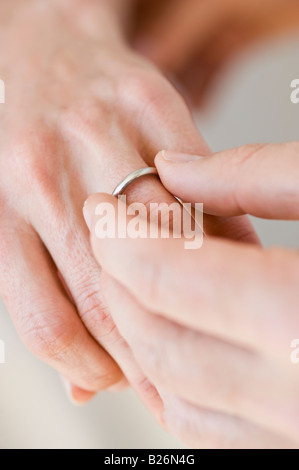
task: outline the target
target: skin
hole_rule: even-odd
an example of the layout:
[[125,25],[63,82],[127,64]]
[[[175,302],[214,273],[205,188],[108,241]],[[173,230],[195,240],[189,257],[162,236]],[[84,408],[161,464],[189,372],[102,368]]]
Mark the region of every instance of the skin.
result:
[[169,74],[176,77],[184,86],[194,104],[206,104],[209,94],[223,70],[235,56],[249,46],[272,37],[298,31],[299,6],[297,0],[253,0],[249,2],[238,0],[143,0],[139,2],[138,19],[133,40],[136,47]]
[[[153,157],[162,147],[208,156],[209,150],[196,130],[187,107],[181,98],[152,65],[130,50],[122,35],[127,26],[120,20],[130,4],[117,0],[103,1],[56,0],[40,8],[40,2],[31,0],[7,0],[2,2],[0,14],[0,71],[6,85],[6,105],[1,107],[0,152],[0,291],[22,339],[31,351],[56,369],[66,378],[72,399],[81,404],[99,390],[130,383],[155,415],[184,440],[194,446],[254,446],[292,446],[289,436],[297,438],[297,410],[293,396],[297,383],[293,376],[277,368],[277,364],[285,364],[282,351],[291,326],[280,316],[281,331],[276,331],[265,352],[252,345],[256,328],[254,324],[240,338],[254,350],[259,359],[266,352],[274,360],[256,362],[240,348],[223,347],[223,342],[235,341],[236,337],[228,337],[223,326],[183,321],[179,311],[158,304],[165,318],[156,324],[156,313],[147,305],[140,307],[136,287],[124,286],[121,279],[114,278],[107,261],[103,278],[89,246],[88,231],[83,223],[81,207],[88,194],[98,191],[111,192],[119,181],[134,169],[153,164]],[[230,395],[240,396],[239,408],[225,396],[210,397],[211,383],[199,395],[194,383],[197,366],[190,356],[178,358],[173,339],[182,336],[182,346],[201,347],[199,356],[204,357],[205,346],[229,364],[235,354],[245,360],[249,375],[253,364],[263,377],[266,361],[270,386],[277,388],[270,371],[282,374],[285,389],[272,394],[270,404],[281,411],[280,392],[288,394],[290,407],[269,417],[269,411],[250,407],[253,416],[246,415],[240,380],[245,374],[236,364],[230,371],[237,376]],[[221,212],[210,200],[212,215],[205,216],[205,229],[208,234],[258,245],[258,241],[246,219],[241,215],[228,220],[231,210]],[[245,249],[248,261],[258,258],[259,249],[240,244],[236,253],[232,245],[224,241],[217,247],[213,274],[209,263],[214,252],[214,244],[203,260],[201,278],[210,273],[208,280],[212,285],[220,266],[232,263],[224,255],[225,249],[232,256],[242,256]],[[146,179],[129,190],[129,201],[157,202],[174,200],[157,181]],[[173,283],[179,282],[170,255],[178,249],[169,244],[170,254],[163,244],[163,253],[156,247],[144,253],[154,261],[158,252],[163,265],[174,270]],[[268,274],[282,270],[288,281],[295,276],[293,265],[272,262]],[[156,366],[161,356],[162,339],[166,351],[164,367],[171,372],[168,379]],[[148,326],[157,338],[157,345],[143,344]],[[213,361],[203,365],[203,376],[208,382]],[[196,302],[208,306],[204,288]],[[296,328],[292,295],[288,311]],[[136,322],[135,338],[131,338],[127,327]],[[215,371],[215,382],[221,389],[223,376]],[[221,338],[220,346],[210,340],[217,332]],[[177,375],[184,373],[185,385],[177,384]],[[190,261],[190,276],[199,275]],[[160,169],[160,175],[167,188],[167,177]],[[231,333],[241,331],[243,326],[238,323]],[[127,253],[139,259],[132,246]],[[120,298],[126,315],[120,316]],[[279,303],[269,306],[277,313]],[[132,340],[141,337],[138,348]],[[228,291],[230,298],[234,300],[234,290]],[[251,280],[258,274],[253,267]],[[171,358],[177,358],[177,364],[171,363]],[[280,345],[277,353],[273,343]],[[238,214],[244,211],[234,207]],[[177,307],[187,299],[183,297]]]
[[[88,200],[84,211],[88,212],[93,251],[103,270],[104,293],[107,304],[123,336],[130,346],[139,365],[163,397],[165,405],[164,419],[167,427],[189,445],[202,448],[288,448],[299,447],[299,410],[298,403],[299,383],[297,366],[291,361],[291,344],[299,330],[298,309],[299,264],[297,251],[280,248],[264,249],[257,245],[242,244],[213,237],[206,238],[201,249],[195,251],[185,250],[183,239],[98,239],[95,229],[99,217],[94,212],[100,202],[109,202],[117,208],[115,198],[99,193]],[[277,145],[247,146],[203,157],[164,151],[156,157],[155,163],[164,186],[183,200],[194,202],[203,201],[206,213],[233,217],[246,213],[270,219],[298,220],[298,159],[299,143]],[[140,224],[148,224],[141,217]],[[127,224],[124,217],[121,224]]]
[[[72,401],[79,403],[87,402],[98,390],[124,387],[128,382],[160,421],[163,409],[162,400],[138,364],[128,344],[122,337],[103,298],[100,269],[91,251],[88,232],[82,216],[82,204],[89,194],[100,191],[111,193],[118,182],[133,170],[152,164],[155,155],[162,148],[173,148],[185,152],[209,154],[209,149],[197,131],[185,102],[154,66],[130,49],[123,36],[127,25],[121,19],[131,4],[118,1],[81,0],[45,2],[34,0],[15,1],[4,0],[0,15],[0,71],[6,85],[6,104],[0,107],[0,266],[0,291],[22,340],[32,352],[57,370],[66,380]],[[246,218],[234,219],[207,217],[207,232],[220,236],[259,243]],[[130,188],[128,201],[170,202],[174,199],[156,179],[148,178]]]

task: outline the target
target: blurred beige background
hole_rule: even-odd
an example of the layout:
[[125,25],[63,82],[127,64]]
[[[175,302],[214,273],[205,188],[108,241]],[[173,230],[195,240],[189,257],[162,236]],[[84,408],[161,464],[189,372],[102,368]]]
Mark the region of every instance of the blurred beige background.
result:
[[[67,400],[57,374],[32,356],[19,341],[8,314],[0,302],[0,338],[6,342],[6,365],[0,365],[0,448],[134,448],[176,448],[183,447],[178,441],[161,430],[131,391],[115,394],[101,393],[89,406],[82,408],[73,407]],[[198,115],[198,126],[214,151],[253,142],[278,142],[299,140],[299,105],[290,104],[290,84],[293,78],[299,78],[298,58],[299,39],[292,38],[278,44],[269,44],[249,53],[227,72],[213,99],[213,106],[205,116]],[[292,247],[299,247],[299,222],[274,222],[254,220],[254,224],[266,245],[281,244]]]

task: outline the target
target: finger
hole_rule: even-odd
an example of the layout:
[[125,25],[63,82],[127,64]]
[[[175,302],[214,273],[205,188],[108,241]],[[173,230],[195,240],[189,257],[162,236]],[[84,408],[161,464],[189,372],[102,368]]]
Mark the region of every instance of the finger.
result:
[[213,410],[241,417],[263,427],[298,439],[299,431],[297,422],[299,410],[297,403],[297,393],[298,383],[290,379],[284,369],[254,353],[225,342],[180,326],[160,316],[153,315],[138,304],[125,288],[111,278],[105,276],[105,297],[111,311],[119,326],[121,333],[130,345],[140,366],[157,388],[176,395],[191,403]]
[[209,449],[271,449],[284,448],[288,449],[297,448],[296,443],[284,437],[261,428],[249,422],[233,416],[194,406],[187,402],[172,395],[163,396],[165,407],[164,416],[165,424],[171,432],[192,448]]
[[[48,184],[50,176],[46,173],[43,178],[38,178],[41,185],[35,189],[41,196],[35,206],[30,208],[32,224],[40,235],[52,256],[70,292],[82,320],[90,333],[96,340],[117,362],[134,388],[154,414],[160,419],[162,408],[162,403],[156,391],[146,379],[136,364],[128,347],[120,335],[103,300],[101,289],[101,271],[91,251],[88,231],[85,225],[82,213],[83,202],[88,193],[77,183],[75,196],[69,188],[69,183],[65,184],[66,191],[62,192],[60,182],[55,178],[51,178],[51,185]],[[90,157],[89,176],[85,184],[91,189],[101,181],[104,188],[112,192],[118,182],[129,173],[138,168],[145,166],[144,162],[135,150],[123,143],[123,150],[124,162],[119,165],[118,158],[119,149],[115,149],[115,144],[105,148],[105,157],[99,159],[99,155],[92,152],[88,149]],[[147,201],[174,200],[162,186],[157,177],[147,177],[139,184],[132,185],[127,194],[129,200],[142,200]],[[97,139],[102,137],[101,131],[96,138],[90,131],[90,146],[99,149],[99,153],[103,152],[102,148]],[[84,136],[86,131],[84,113],[82,113],[83,124],[80,128]],[[81,134],[75,140],[74,148],[81,138]],[[98,178],[106,173],[108,178]],[[85,161],[79,164],[87,166]],[[119,139],[120,147],[123,142]],[[109,161],[106,155],[106,151],[109,156]]]
[[[84,239],[77,244],[82,248],[78,251],[70,250],[69,256],[73,255],[72,262],[73,262],[72,269],[66,269],[70,267],[66,263],[64,268],[61,264],[60,270],[64,273],[64,277],[71,291],[80,316],[86,326],[91,333],[93,338],[113,357],[133,387],[147,407],[151,410],[158,420],[161,420],[162,404],[159,396],[156,390],[146,378],[136,363],[128,346],[120,334],[107,308],[103,299],[101,281],[101,271]],[[72,395],[75,401],[82,399],[82,392],[72,386]],[[78,238],[82,230],[82,223],[74,232]],[[76,266],[80,266],[80,272],[76,271]],[[66,253],[70,249],[66,244]],[[74,279],[74,274],[79,277]]]
[[[121,216],[118,212],[118,205],[114,198],[103,195],[95,195],[88,200],[86,207],[91,214],[92,224],[91,240],[95,255],[104,270],[125,286],[140,303],[151,311],[165,316],[183,325],[218,336],[222,338],[272,355],[289,364],[288,350],[290,341],[298,327],[297,302],[296,287],[299,274],[296,254],[290,251],[274,249],[266,252],[252,245],[235,244],[213,239],[205,240],[200,250],[186,250],[183,239],[164,239],[99,238],[95,229],[100,216],[96,216],[96,208],[100,202],[108,202],[113,207],[116,220],[125,228],[128,221],[125,210]],[[140,220],[140,224],[147,222]]]
[[[142,115],[139,122],[140,132],[139,140],[136,145],[148,165],[153,166],[154,161],[153,156],[162,148],[179,149],[180,152],[193,153],[199,153],[199,148],[202,155],[209,155],[210,151],[195,125],[190,112],[183,99],[175,92],[170,84],[166,81],[161,83],[161,77],[156,78],[155,75],[148,86],[146,79],[141,88],[139,83],[133,81],[134,86],[131,91],[132,84],[127,87],[127,92],[128,102],[125,107],[131,109],[131,113],[136,113],[138,108],[135,104],[135,100],[144,102],[146,111]],[[205,233],[208,235],[214,235],[257,244],[259,241],[247,217],[243,216],[233,222],[231,218],[225,218],[205,217],[204,222]],[[147,191],[144,181],[138,183]],[[110,192],[103,188],[100,191]],[[157,93],[156,89],[159,89],[161,93]],[[132,99],[133,90],[135,98]],[[168,197],[164,202],[170,201]]]
[[169,3],[163,12],[150,23],[135,40],[135,45],[137,49],[163,68],[176,72],[182,68],[189,60],[200,46],[206,42],[214,31],[218,29],[226,14],[227,4],[223,9],[223,2],[203,0],[190,0],[187,2],[178,1]]
[[299,210],[297,202],[299,194],[298,186],[299,176],[298,151],[299,147],[298,143],[275,145],[250,145],[235,149],[217,153],[208,158],[199,158],[195,156],[180,155],[167,151],[159,154],[156,159],[156,163],[162,182],[169,191],[175,191],[177,196],[192,202],[203,202],[205,209],[208,213],[224,216],[234,216],[246,213],[265,218],[290,220],[299,218]]
[[68,398],[72,404],[77,405],[82,405],[86,403],[92,399],[96,394],[95,392],[91,392],[80,388],[74,385],[67,379],[61,375],[60,376],[60,377],[63,387]]
[[33,230],[20,221],[18,226],[14,222],[7,227],[6,222],[1,225],[0,252],[2,271],[0,281],[0,287],[4,300],[19,333],[26,346],[36,355],[59,371],[70,383],[86,391],[85,399],[94,392],[108,387],[121,379],[121,373],[118,367],[114,362],[91,337],[81,322],[73,306],[68,299],[55,274],[55,268],[41,242]]

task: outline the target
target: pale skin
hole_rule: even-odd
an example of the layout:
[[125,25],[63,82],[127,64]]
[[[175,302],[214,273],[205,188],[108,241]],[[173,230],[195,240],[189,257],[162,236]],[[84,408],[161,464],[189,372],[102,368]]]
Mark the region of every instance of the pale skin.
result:
[[[44,2],[37,0],[12,1],[5,0],[0,13],[0,74],[6,85],[6,104],[0,107],[0,219],[0,291],[22,340],[32,352],[56,369],[66,379],[72,400],[82,404],[100,390],[121,387],[129,383],[159,420],[163,411],[162,400],[136,361],[129,346],[121,336],[104,302],[100,279],[101,271],[91,251],[88,232],[82,214],[82,204],[89,194],[100,191],[111,193],[118,182],[134,169],[153,164],[154,155],[162,148],[175,148],[185,152],[209,154],[209,149],[199,134],[184,101],[157,69],[129,48],[124,39],[122,22],[124,3],[120,1],[81,0]],[[259,242],[247,219],[243,217],[233,220],[211,217],[206,220],[208,233],[254,243]],[[170,202],[174,200],[160,182],[149,178],[131,188],[128,194],[129,201]]]
[[[297,251],[275,248],[266,250],[257,245],[242,244],[213,237],[205,239],[203,247],[196,251],[185,250],[183,239],[98,239],[94,230],[99,216],[95,215],[95,208],[102,202],[109,202],[117,208],[115,199],[99,193],[88,200],[84,210],[89,213],[89,223],[94,254],[102,267],[105,299],[122,335],[130,346],[138,364],[163,397],[165,406],[164,417],[166,426],[190,446],[205,448],[297,448],[299,441],[299,408],[298,404],[299,384],[298,367],[290,361],[292,339],[298,337],[299,326],[298,305],[299,260]],[[201,157],[165,151],[157,155],[155,162],[162,182],[167,189],[182,199],[194,202],[203,201],[206,213],[232,217],[247,214],[272,219],[299,220],[298,197],[299,168],[298,164],[299,142],[281,145],[248,146],[219,153],[209,157]]]
[[[192,445],[205,445],[197,434],[207,432],[198,428],[199,419],[190,425],[190,410],[184,402],[177,403],[176,398],[160,395],[151,383],[152,375],[136,358],[121,319],[115,314],[115,323],[103,299],[103,286],[99,281],[101,272],[90,250],[88,231],[84,224],[81,209],[84,201],[89,194],[99,191],[111,193],[117,183],[131,171],[146,165],[152,165],[154,155],[163,147],[196,154],[209,155],[209,150],[194,125],[187,107],[179,95],[153,66],[128,48],[123,38],[123,27],[119,18],[123,16],[124,1],[66,1],[41,2],[33,0],[16,1],[2,1],[0,15],[0,50],[0,73],[6,84],[6,105],[0,108],[1,123],[0,174],[0,291],[21,337],[30,350],[61,373],[68,380],[72,399],[82,404],[100,390],[130,383],[159,420]],[[202,411],[201,418],[206,417],[209,424],[208,445],[229,445],[232,441],[232,431],[228,435],[228,441],[224,441],[224,432],[228,427],[235,430],[234,435],[238,445],[243,429],[254,447],[260,434],[262,443],[274,445],[278,440],[288,447],[290,431],[296,426],[282,419],[284,439],[276,436],[278,417],[269,435],[263,428],[263,423],[247,424],[246,416],[236,423],[227,414],[232,411],[223,404],[224,416]],[[208,234],[258,244],[258,240],[247,220],[242,215],[235,218],[206,216],[205,225]],[[129,201],[157,202],[174,200],[160,183],[147,179],[131,188],[128,194]],[[179,396],[182,392],[170,387],[172,396]],[[110,299],[108,280],[106,298]],[[181,413],[174,414],[181,405]]]

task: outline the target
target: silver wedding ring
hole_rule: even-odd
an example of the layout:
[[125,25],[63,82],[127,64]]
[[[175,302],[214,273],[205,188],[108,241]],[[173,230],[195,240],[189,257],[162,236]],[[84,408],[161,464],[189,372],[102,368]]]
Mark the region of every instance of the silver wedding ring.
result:
[[158,176],[158,173],[156,168],[152,167],[147,167],[145,168],[139,169],[134,171],[124,178],[117,186],[114,190],[112,194],[112,195],[117,197],[123,194],[126,190],[133,182],[142,177],[149,175],[153,175]]
[[[124,178],[117,186],[114,190],[112,194],[113,196],[117,197],[123,195],[126,190],[132,183],[140,178],[145,176],[152,175],[159,177],[157,169],[153,167],[148,167],[140,169],[134,171]],[[181,199],[173,195],[174,198],[180,203],[182,207],[186,210],[186,208],[184,204]],[[202,227],[198,224],[195,217],[191,214],[196,223],[200,228],[202,231],[204,236],[206,235],[205,234]]]

